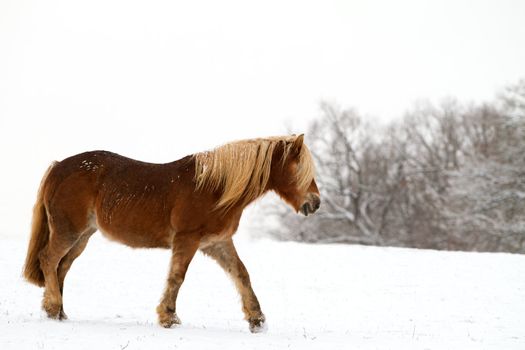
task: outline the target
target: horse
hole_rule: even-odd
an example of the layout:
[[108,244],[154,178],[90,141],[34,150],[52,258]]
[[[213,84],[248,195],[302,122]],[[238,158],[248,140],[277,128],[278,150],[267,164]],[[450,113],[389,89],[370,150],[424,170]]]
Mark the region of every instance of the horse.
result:
[[63,306],[63,290],[65,277],[75,259],[83,252],[92,234],[98,229],[106,237],[134,248],[171,248],[171,260],[164,293],[156,309],[160,325],[169,328],[181,322],[176,312],[176,299],[190,262],[198,250],[215,260],[232,279],[241,298],[243,312],[252,334],[263,329],[265,318],[251,284],[248,272],[238,255],[232,239],[245,207],[269,191],[274,191],[297,212],[307,216],[315,212],[320,206],[320,195],[315,180],[315,165],[302,135],[243,140],[225,144],[210,151],[200,152],[170,163],[158,164],[139,161],[106,151],[95,151],[78,154],[51,164],[42,179],[33,211],[31,234],[23,274],[26,280],[45,289],[41,306],[50,318],[61,320],[67,319]]

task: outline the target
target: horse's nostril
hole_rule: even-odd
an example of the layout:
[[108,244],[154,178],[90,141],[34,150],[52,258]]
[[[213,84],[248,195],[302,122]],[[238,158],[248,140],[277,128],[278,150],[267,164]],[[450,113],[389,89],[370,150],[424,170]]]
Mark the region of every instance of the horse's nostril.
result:
[[320,202],[321,204],[320,198],[316,196],[313,201],[312,206],[314,210],[318,210],[320,207]]
[[307,198],[306,202],[304,202],[300,209],[301,212],[306,216],[307,216],[316,212],[320,207],[320,199],[317,195],[313,194],[309,194],[308,198]]

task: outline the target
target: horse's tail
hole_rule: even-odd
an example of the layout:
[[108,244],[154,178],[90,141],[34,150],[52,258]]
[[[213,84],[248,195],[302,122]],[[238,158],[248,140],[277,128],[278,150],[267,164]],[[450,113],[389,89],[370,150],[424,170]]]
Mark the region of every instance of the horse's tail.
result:
[[44,276],[40,266],[39,255],[49,241],[49,233],[48,218],[43,199],[46,182],[48,176],[52,168],[55,166],[56,162],[51,164],[42,178],[35,205],[34,204],[31,230],[31,234],[27,254],[23,271],[23,275],[26,280],[38,286],[43,287],[45,282]]

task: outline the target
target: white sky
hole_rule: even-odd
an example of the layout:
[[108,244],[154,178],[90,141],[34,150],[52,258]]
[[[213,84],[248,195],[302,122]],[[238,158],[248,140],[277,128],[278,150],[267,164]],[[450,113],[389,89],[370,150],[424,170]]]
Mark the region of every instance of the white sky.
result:
[[146,161],[166,162],[234,139],[282,134],[290,123],[296,132],[303,132],[309,120],[319,116],[318,104],[323,99],[345,106],[354,106],[368,116],[383,120],[399,116],[418,98],[438,99],[453,95],[463,100],[489,100],[499,88],[525,75],[525,1],[515,0],[472,1],[460,0],[419,1],[337,0],[295,1],[131,1],[127,0],[53,1],[1,0],[0,5],[0,195],[0,234],[26,234],[32,202],[42,174],[50,161],[87,150],[106,149]]

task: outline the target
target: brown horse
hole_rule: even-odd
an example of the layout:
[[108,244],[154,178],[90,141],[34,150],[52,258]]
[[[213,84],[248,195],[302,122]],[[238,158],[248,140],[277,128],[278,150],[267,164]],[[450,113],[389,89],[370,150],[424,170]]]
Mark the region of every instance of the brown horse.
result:
[[238,256],[232,240],[244,208],[267,191],[274,191],[296,211],[307,215],[316,211],[320,204],[319,192],[314,179],[314,164],[301,135],[247,140],[226,144],[211,151],[194,154],[168,164],[154,164],[137,161],[104,151],[82,153],[52,164],[43,177],[34,209],[31,235],[23,274],[29,282],[45,288],[42,305],[48,316],[57,319],[66,319],[62,299],[64,279],[73,262],[84,250],[91,235],[98,229],[107,237],[133,247],[153,247],[170,248],[172,252],[171,263],[164,294],[157,308],[159,323],[168,328],[181,322],[176,314],[176,298],[189,264],[198,249],[218,262],[234,281],[242,300],[242,308],[252,333],[260,330],[266,320],[252,289],[248,272]]

